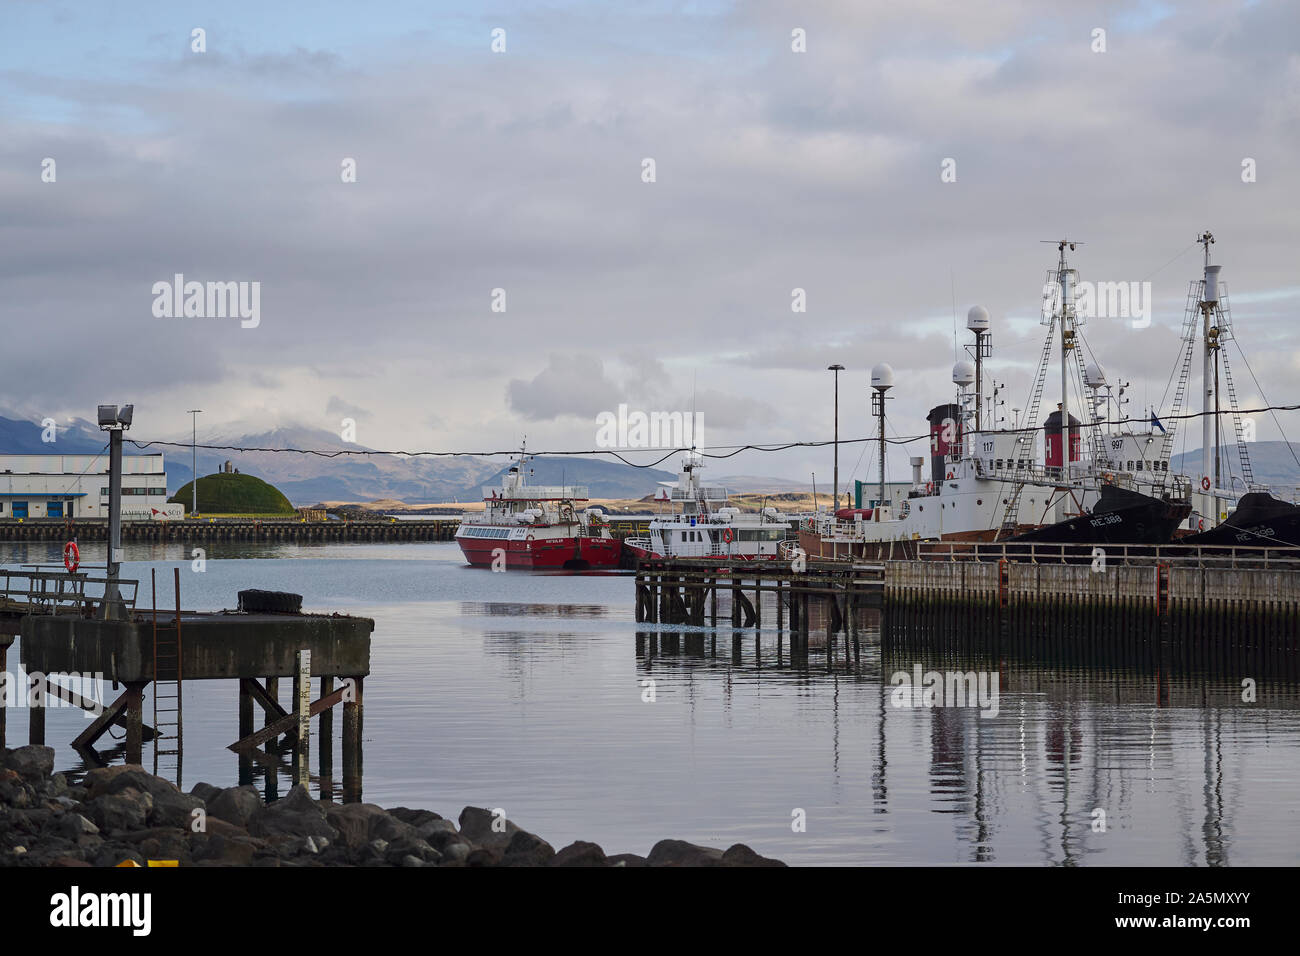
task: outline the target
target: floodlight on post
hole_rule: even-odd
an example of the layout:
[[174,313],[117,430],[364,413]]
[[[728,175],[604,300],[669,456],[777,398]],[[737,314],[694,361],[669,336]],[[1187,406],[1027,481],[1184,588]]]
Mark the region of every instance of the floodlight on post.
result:
[[120,565],[122,560],[121,537],[121,513],[123,434],[131,425],[133,416],[133,405],[99,405],[97,417],[100,429],[109,432],[109,536],[106,580],[104,594],[99,612],[101,617],[108,619],[124,617],[119,585]]

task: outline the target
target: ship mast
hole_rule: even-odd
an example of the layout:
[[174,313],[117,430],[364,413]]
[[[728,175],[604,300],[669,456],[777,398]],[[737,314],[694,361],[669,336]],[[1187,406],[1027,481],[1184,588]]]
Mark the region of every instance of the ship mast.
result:
[[1220,266],[1210,264],[1210,246],[1216,241],[1211,233],[1207,230],[1197,240],[1204,248],[1204,279],[1199,307],[1202,313],[1203,325],[1203,402],[1202,475],[1211,479],[1211,490],[1205,511],[1211,514],[1211,527],[1218,524],[1219,452],[1217,440],[1218,411],[1217,364],[1219,345],[1219,330],[1214,324],[1214,315],[1218,305],[1218,282]]

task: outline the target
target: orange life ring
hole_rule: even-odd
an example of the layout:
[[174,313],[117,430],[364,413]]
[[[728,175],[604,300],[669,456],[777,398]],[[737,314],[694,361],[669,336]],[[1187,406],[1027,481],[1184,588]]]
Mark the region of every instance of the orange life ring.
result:
[[1207,476],[1203,476],[1201,483],[1202,489],[1208,491],[1211,487],[1211,479]]
[[727,543],[730,543],[733,539],[733,533],[731,528],[724,528],[721,534],[722,540]]
[[64,564],[69,573],[75,573],[79,565],[79,550],[75,541],[68,541],[65,545],[63,550]]
[[925,488],[927,494],[933,494],[933,482],[927,482]]
[[948,480],[952,480],[954,477],[954,473],[951,471],[949,471],[946,476]]
[[1203,517],[1198,520],[1198,531],[1204,531],[1205,524]]

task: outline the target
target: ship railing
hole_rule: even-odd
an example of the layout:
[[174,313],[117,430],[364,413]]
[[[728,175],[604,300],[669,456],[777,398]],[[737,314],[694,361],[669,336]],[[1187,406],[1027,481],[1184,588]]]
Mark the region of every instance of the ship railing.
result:
[[708,501],[713,502],[729,500],[729,495],[726,488],[717,486],[701,486],[698,490],[675,488],[671,489],[670,501]]
[[648,537],[628,537],[624,539],[624,545],[633,547],[648,551],[652,551],[652,540]]
[[587,486],[549,486],[527,485],[522,488],[504,492],[498,487],[482,486],[483,499],[488,502],[497,501],[589,501],[589,490]]
[[1171,544],[1163,545],[1068,544],[1006,542],[998,543],[950,541],[918,542],[917,555],[919,560],[988,562],[1004,560],[1011,562],[1038,564],[1089,563],[1102,568],[1108,565],[1147,566],[1162,564],[1180,567],[1203,568],[1300,570],[1300,549],[1289,546],[1204,546]]

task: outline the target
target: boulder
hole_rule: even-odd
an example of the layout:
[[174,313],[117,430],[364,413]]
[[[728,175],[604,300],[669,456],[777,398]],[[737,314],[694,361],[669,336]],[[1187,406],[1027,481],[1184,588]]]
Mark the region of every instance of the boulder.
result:
[[462,835],[475,845],[499,849],[503,851],[509,844],[519,827],[502,815],[494,814],[492,810],[475,807],[465,807],[459,817],[460,830]]
[[575,867],[584,866],[604,866],[607,862],[607,858],[602,848],[598,844],[582,841],[576,841],[558,851],[546,863],[550,866]]
[[326,821],[338,830],[342,842],[351,849],[356,849],[373,840],[380,839],[391,842],[401,839],[419,839],[417,831],[409,824],[402,821],[376,804],[326,804],[324,810]]
[[743,844],[735,844],[724,852],[721,859],[723,864],[729,866],[760,867],[784,867],[787,865],[779,860],[763,857],[751,848]]
[[191,788],[190,794],[208,803],[215,797],[222,792],[222,788],[201,781]]
[[651,866],[717,866],[722,864],[722,851],[715,848],[707,848],[679,840],[660,840],[651,850],[646,862]]
[[503,866],[538,866],[546,864],[555,854],[554,848],[542,838],[521,829],[515,832],[506,848],[502,861]]
[[247,827],[252,817],[263,808],[261,797],[253,786],[242,786],[224,789],[207,802],[207,812],[209,817],[215,817],[241,827]]
[[440,815],[428,810],[397,807],[387,811],[391,816],[418,829],[430,822],[444,820]]
[[255,837],[296,836],[324,836],[332,841],[339,839],[339,833],[328,821],[319,804],[311,798],[306,788],[300,784],[294,786],[284,797],[258,810],[248,822],[249,833]]
[[43,781],[53,773],[55,752],[53,748],[36,745],[29,745],[7,751],[4,756],[4,766],[30,782]]
[[106,794],[90,800],[83,805],[83,812],[102,832],[109,833],[143,829],[153,806],[152,797],[147,793],[129,788],[119,793]]

